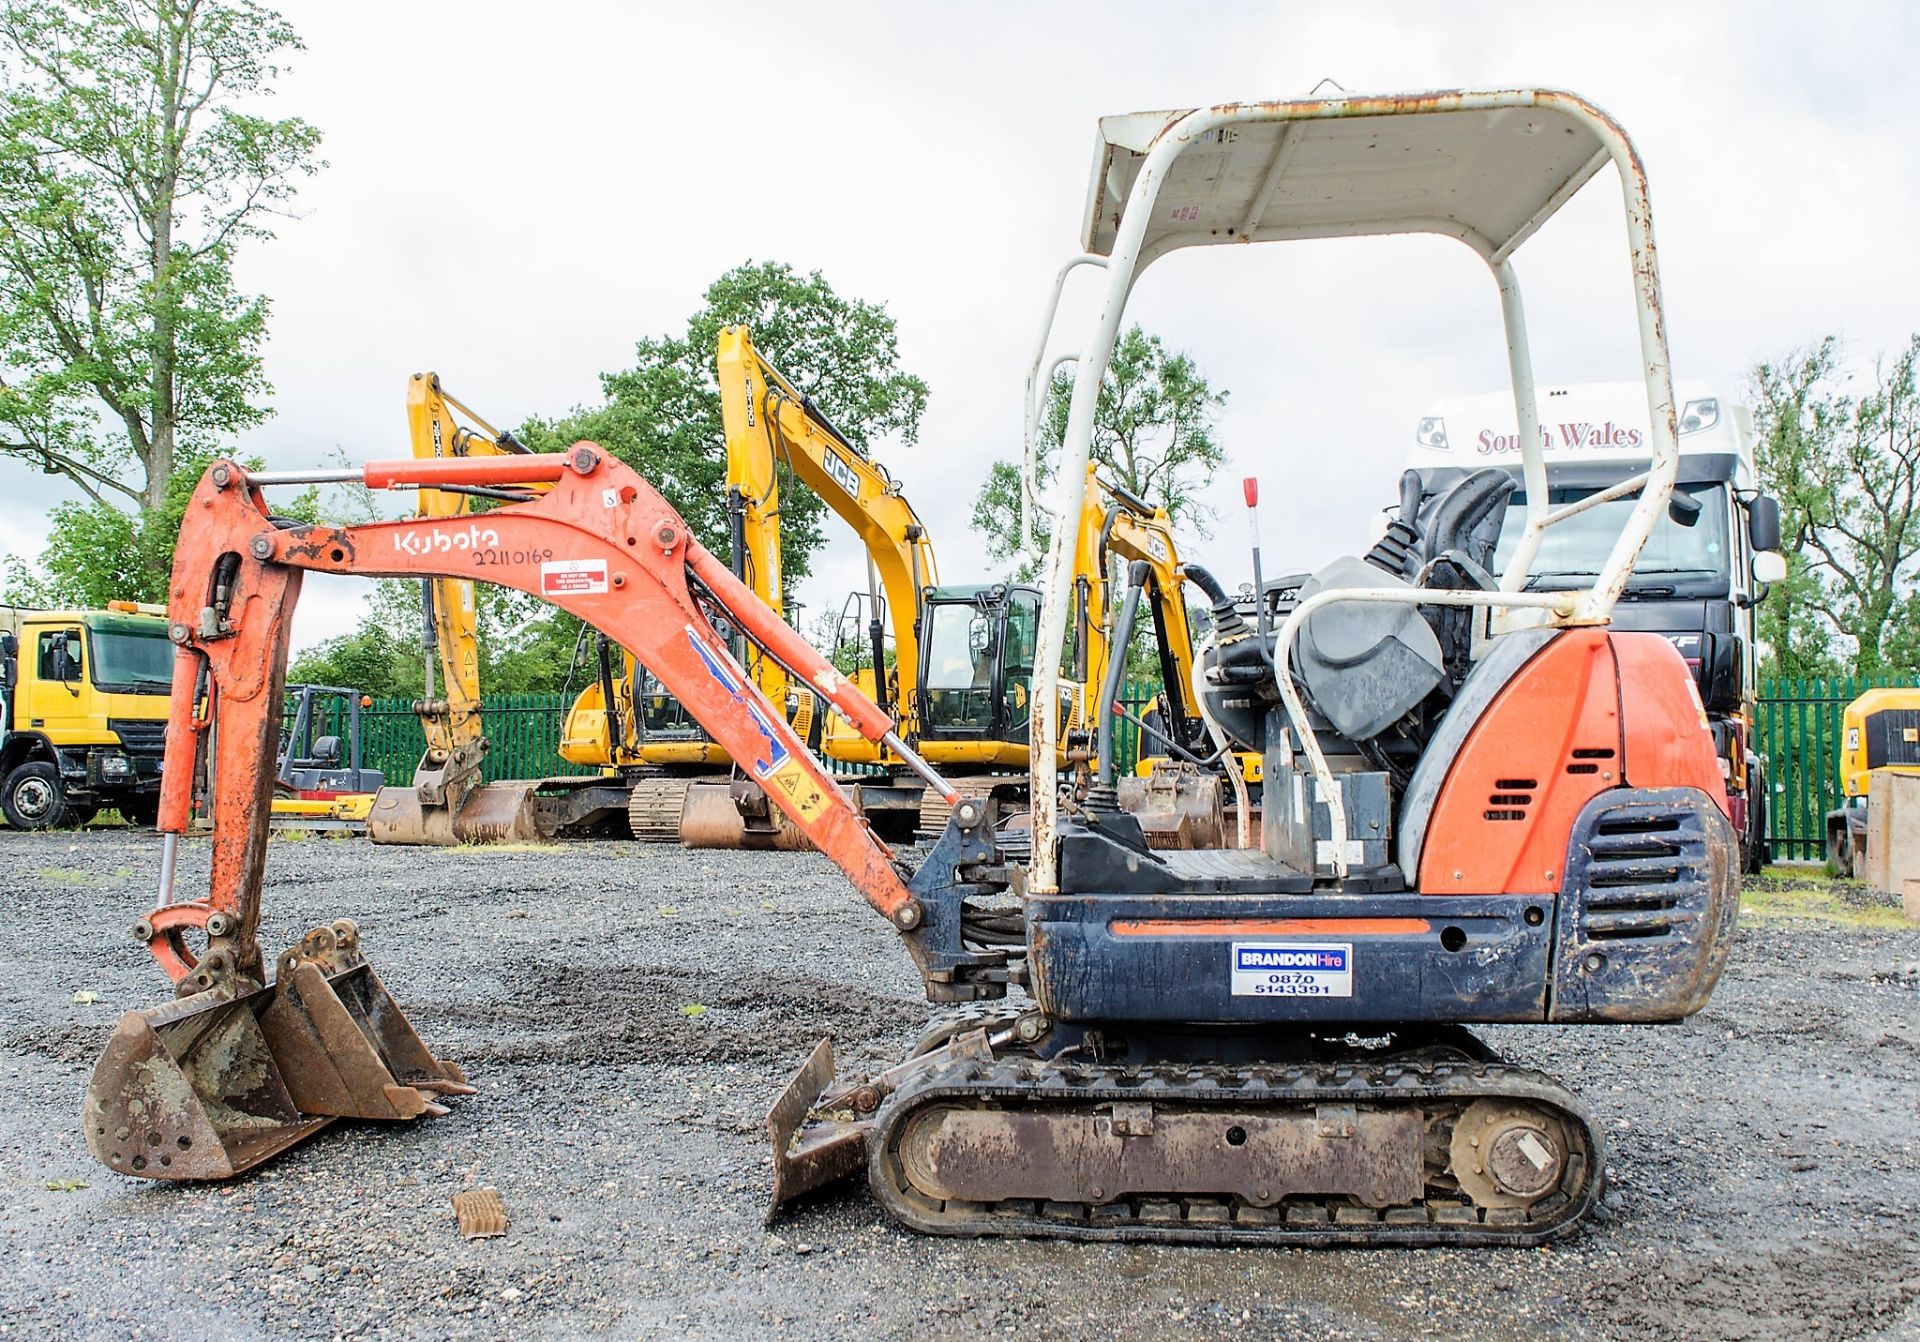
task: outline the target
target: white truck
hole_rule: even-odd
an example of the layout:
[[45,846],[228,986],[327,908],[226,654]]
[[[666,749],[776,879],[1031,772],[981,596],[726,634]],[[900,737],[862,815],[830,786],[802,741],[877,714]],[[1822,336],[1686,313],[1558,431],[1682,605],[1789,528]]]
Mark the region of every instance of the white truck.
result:
[[[1777,503],[1761,491],[1754,463],[1752,418],[1746,407],[1697,382],[1677,382],[1679,469],[1672,506],[1647,541],[1612,619],[1620,628],[1658,632],[1668,636],[1693,670],[1715,738],[1747,869],[1755,872],[1768,858],[1765,765],[1753,747],[1757,662],[1753,612],[1768,583],[1784,578]],[[1553,506],[1570,504],[1638,473],[1648,465],[1650,433],[1644,382],[1548,386],[1539,392],[1540,434]],[[1512,395],[1504,393],[1445,398],[1419,420],[1408,468],[1419,475],[1423,494],[1432,495],[1478,469],[1497,467],[1518,477],[1521,467]],[[1637,495],[1601,502],[1547,531],[1527,582],[1532,590],[1579,589],[1594,581]],[[1525,525],[1523,494],[1515,492],[1500,533],[1493,572],[1502,572]]]

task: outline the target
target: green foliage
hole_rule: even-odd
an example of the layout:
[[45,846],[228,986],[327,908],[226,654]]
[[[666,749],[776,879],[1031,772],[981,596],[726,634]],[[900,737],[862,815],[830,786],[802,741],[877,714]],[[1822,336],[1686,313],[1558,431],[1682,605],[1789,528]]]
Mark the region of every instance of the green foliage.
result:
[[[1225,451],[1216,434],[1216,421],[1229,393],[1214,390],[1188,354],[1168,350],[1161,339],[1135,325],[1119,337],[1097,401],[1089,456],[1107,478],[1150,503],[1165,508],[1173,524],[1204,519],[1210,511],[1197,500],[1225,460]],[[971,520],[996,560],[1017,560],[1016,577],[1032,577],[1038,568],[1038,555],[1023,552],[1021,528],[1021,484],[1019,463],[994,462],[975,501]],[[1062,370],[1052,380],[1036,439],[1036,477],[1043,497],[1050,488],[1071,408],[1073,377]],[[1043,554],[1050,538],[1051,517],[1035,512],[1036,549]]]
[[1842,391],[1838,341],[1829,336],[1814,347],[1757,365],[1749,379],[1758,410],[1757,458],[1763,485],[1781,501],[1783,543],[1789,562],[1789,580],[1775,584],[1760,612],[1760,633],[1775,649],[1766,674],[1792,676],[1833,674],[1844,663],[1855,676],[1920,670],[1920,636],[1913,631],[1920,604],[1914,593],[1914,566],[1920,555],[1920,337],[1916,335],[1890,365],[1878,365],[1873,389],[1859,398]]
[[[176,464],[264,418],[267,387],[259,364],[267,302],[237,290],[231,270],[236,242],[269,235],[265,219],[286,209],[297,177],[317,170],[318,131],[298,118],[270,120],[252,110],[271,90],[280,54],[301,48],[296,33],[277,13],[246,0],[0,0],[0,50],[9,75],[0,100],[0,452],[71,479],[97,506],[113,498],[149,509],[162,507]],[[131,522],[122,531],[134,535],[151,527]],[[111,535],[125,552],[129,535]],[[102,535],[117,525],[102,517]]]
[[[558,421],[530,421],[519,436],[537,450],[555,450],[583,438],[598,442],[646,476],[683,515],[706,546],[726,555],[724,431],[714,365],[719,333],[723,325],[746,324],[759,351],[816,404],[850,441],[864,450],[889,433],[915,443],[929,393],[926,382],[900,369],[895,321],[882,305],[838,296],[818,271],[802,276],[784,263],[747,263],[725,273],[707,288],[702,307],[688,318],[685,333],[640,339],[633,368],[603,375],[604,406],[578,409]],[[795,479],[781,483],[782,569],[793,581],[805,576],[822,538],[823,503]]]

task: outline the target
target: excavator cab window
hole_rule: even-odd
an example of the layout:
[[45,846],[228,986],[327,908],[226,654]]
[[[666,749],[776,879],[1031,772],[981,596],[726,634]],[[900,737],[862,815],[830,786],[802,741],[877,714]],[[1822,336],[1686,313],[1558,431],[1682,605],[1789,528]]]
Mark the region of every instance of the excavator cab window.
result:
[[[925,634],[922,647],[922,732],[931,738],[954,740],[1007,740],[1005,698],[1009,691],[1005,672],[1009,606],[1007,589],[998,586],[976,590],[930,590],[925,607]],[[1037,617],[1037,597],[1027,620],[1020,678],[1023,686],[1031,677]]]
[[1028,708],[1038,637],[1040,606],[1038,593],[1027,589],[1016,589],[1011,593],[1006,607],[1000,707],[1004,726],[1002,739],[1018,743],[1027,741],[1030,727]]

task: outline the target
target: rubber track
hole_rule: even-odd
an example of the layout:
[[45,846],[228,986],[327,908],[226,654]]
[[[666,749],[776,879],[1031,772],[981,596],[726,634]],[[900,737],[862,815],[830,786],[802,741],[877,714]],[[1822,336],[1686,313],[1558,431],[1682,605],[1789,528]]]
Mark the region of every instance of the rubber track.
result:
[[[1084,1240],[1292,1246],[1535,1246],[1571,1232],[1591,1210],[1600,1192],[1605,1148],[1580,1100],[1545,1074],[1501,1063],[1349,1063],[1303,1066],[1178,1066],[1125,1069],[1081,1064],[1048,1064],[1017,1056],[988,1064],[968,1062],[941,1069],[890,1097],[879,1113],[870,1143],[869,1184],[887,1212],[913,1229],[932,1234],[1022,1236]],[[1342,1198],[1290,1199],[1278,1207],[1256,1209],[1230,1196],[1140,1197],[1096,1205],[1005,1201],[993,1204],[940,1202],[913,1191],[904,1181],[894,1145],[908,1118],[930,1103],[964,1101],[1084,1107],[1116,1102],[1293,1108],[1322,1103],[1459,1109],[1479,1098],[1525,1100],[1541,1105],[1560,1117],[1573,1144],[1559,1190],[1527,1210],[1481,1209],[1452,1198],[1375,1211]]]

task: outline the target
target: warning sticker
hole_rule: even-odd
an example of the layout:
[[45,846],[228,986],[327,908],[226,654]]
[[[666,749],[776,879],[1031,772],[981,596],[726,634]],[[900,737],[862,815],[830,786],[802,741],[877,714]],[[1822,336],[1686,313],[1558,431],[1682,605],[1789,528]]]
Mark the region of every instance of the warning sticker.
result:
[[1351,943],[1233,942],[1231,946],[1231,995],[1257,996],[1351,997],[1353,993],[1353,952]]
[[578,559],[542,562],[541,567],[541,591],[543,595],[594,594],[608,592],[608,567],[605,559]]
[[776,789],[793,801],[804,821],[811,823],[826,809],[827,801],[818,783],[794,759],[790,757],[766,777],[765,785]]

